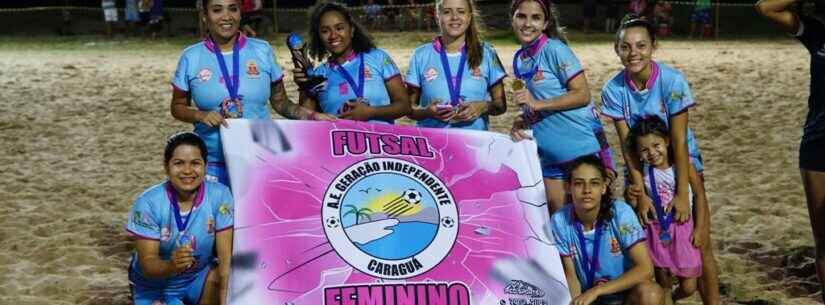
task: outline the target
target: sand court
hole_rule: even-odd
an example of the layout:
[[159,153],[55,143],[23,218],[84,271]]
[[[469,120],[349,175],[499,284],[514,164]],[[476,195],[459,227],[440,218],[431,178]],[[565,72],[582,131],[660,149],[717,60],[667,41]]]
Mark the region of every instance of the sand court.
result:
[[[133,245],[123,229],[132,200],[143,190],[163,179],[162,152],[166,136],[177,130],[191,130],[191,126],[174,120],[169,113],[170,79],[184,44],[177,41],[104,41],[97,38],[77,38],[83,42],[68,42],[51,49],[47,42],[30,47],[8,43],[0,44],[0,100],[5,104],[0,113],[0,287],[0,304],[128,304],[127,267]],[[818,304],[819,294],[813,267],[813,244],[797,163],[798,145],[807,108],[809,57],[802,45],[788,38],[755,41],[663,41],[654,58],[685,73],[698,106],[690,111],[690,122],[704,156],[709,201],[712,209],[713,237],[720,267],[723,296],[728,304]],[[610,41],[571,43],[574,51],[585,67],[594,100],[599,101],[602,84],[621,68]],[[510,103],[507,113],[490,120],[495,131],[506,132],[519,109]],[[386,48],[405,72],[413,45]],[[515,43],[496,43],[501,59],[510,73]],[[280,36],[274,40],[279,63],[291,69],[291,63]],[[604,122],[615,155],[619,153],[612,122]],[[297,88],[287,74],[287,88],[292,99],[297,100]],[[378,46],[396,46],[388,36],[379,36]],[[702,304],[695,295],[686,304]]]

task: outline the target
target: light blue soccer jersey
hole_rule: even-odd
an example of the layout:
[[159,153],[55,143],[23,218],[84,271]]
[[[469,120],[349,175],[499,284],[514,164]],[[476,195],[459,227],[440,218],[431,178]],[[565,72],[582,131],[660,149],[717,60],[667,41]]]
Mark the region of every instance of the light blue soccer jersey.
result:
[[[646,85],[646,89],[639,91],[630,79],[629,74],[624,70],[620,72],[604,85],[602,92],[602,114],[616,121],[625,120],[631,129],[638,121],[652,116],[656,116],[670,127],[669,118],[686,111],[695,105],[688,83],[680,71],[663,64],[652,62],[651,76]],[[699,173],[703,172],[703,167],[701,157],[692,130],[688,128],[686,137],[690,158]]]
[[[562,111],[542,112],[540,120],[532,124],[533,133],[538,145],[539,155],[543,165],[558,165],[572,160],[580,156],[597,153],[600,149],[608,147],[606,141],[599,142],[603,137],[603,128],[591,101],[586,106]],[[559,40],[542,35],[534,44],[518,52],[514,62],[514,74],[524,80],[534,99],[541,100],[551,99],[567,93],[569,81],[583,72],[583,68],[571,49]]]
[[[335,115],[341,113],[346,101],[357,99],[356,91],[338,68],[343,67],[355,83],[359,87],[359,68],[363,59],[364,74],[363,97],[372,107],[390,106],[390,97],[385,82],[400,75],[400,71],[388,53],[380,49],[373,49],[365,53],[354,53],[340,66],[332,60],[326,62],[314,69],[311,73],[313,75],[326,77],[326,81],[309,92],[317,100],[320,105],[322,112]],[[393,123],[393,120],[376,120],[370,120],[370,122],[376,122]]]
[[[426,108],[430,103],[440,101],[444,104],[449,104],[452,100],[440,54],[442,46],[440,41],[437,37],[434,41],[418,47],[411,58],[406,79],[407,85],[420,89],[419,105]],[[463,101],[471,101],[476,102],[483,101],[488,102],[492,100],[488,90],[499,82],[507,75],[494,48],[489,43],[482,43],[482,62],[478,67],[472,68],[465,62],[460,91],[460,95]],[[431,127],[440,128],[451,127],[482,130],[488,130],[488,116],[484,115],[471,122],[463,122],[451,123],[429,118],[417,122],[418,127]],[[462,53],[447,54],[450,73],[453,78],[457,77]]]
[[[199,190],[194,202],[185,230],[187,235],[192,241],[193,255],[197,262],[185,273],[164,279],[151,279],[142,274],[138,260],[137,251],[133,255],[129,276],[129,281],[141,288],[173,290],[183,289],[198,276],[198,272],[208,267],[214,261],[213,250],[216,233],[233,227],[233,199],[228,188],[220,183],[205,181]],[[175,211],[169,199],[174,195],[170,182],[166,181],[151,187],[137,198],[129,214],[126,229],[129,234],[137,238],[159,241],[160,245],[159,251],[160,259],[169,260],[180,235],[174,215]]]
[[[598,266],[595,272],[593,284],[598,285],[619,278],[622,274],[633,267],[633,261],[627,254],[628,250],[639,242],[646,240],[646,235],[631,207],[623,201],[616,199],[613,204],[613,217],[607,226],[603,227],[598,258]],[[573,204],[567,204],[553,215],[548,225],[554,238],[560,255],[564,257],[572,257],[575,267],[577,276],[582,286],[582,292],[592,288],[587,286],[586,274],[583,264],[585,260],[582,253],[580,243],[575,226],[575,212]],[[600,297],[597,301],[601,304],[621,304],[624,300],[624,296],[620,293]],[[584,236],[586,251],[592,257],[595,237],[595,230],[584,231]]]
[[[259,39],[248,38],[241,34],[238,40],[240,46],[238,71],[240,75],[238,93],[242,98],[243,118],[256,119],[271,119],[270,112],[267,107],[272,85],[282,80],[283,72],[281,68],[275,61],[273,51],[268,42]],[[225,84],[223,75],[214,50],[219,50],[208,38],[201,42],[185,49],[179,61],[172,83],[175,89],[181,91],[189,93],[197,109],[201,111],[220,111],[222,102],[230,96]],[[207,146],[209,162],[223,162],[224,158],[220,139],[219,128],[213,128],[201,123],[194,123],[194,132],[204,140]],[[233,56],[231,51],[222,53],[229,74],[233,74]]]

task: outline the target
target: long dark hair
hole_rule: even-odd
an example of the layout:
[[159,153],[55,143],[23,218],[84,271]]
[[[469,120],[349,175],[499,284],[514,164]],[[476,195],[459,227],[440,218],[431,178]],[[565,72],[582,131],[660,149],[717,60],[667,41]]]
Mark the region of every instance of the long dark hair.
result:
[[[468,63],[471,68],[476,68],[481,65],[483,58],[482,42],[483,24],[480,13],[478,10],[474,0],[465,0],[470,12],[470,23],[465,34],[465,44],[467,48],[467,55]],[[444,0],[436,0],[436,13],[441,15],[441,7]]]
[[320,3],[311,8],[309,12],[309,26],[310,32],[309,49],[309,53],[315,60],[323,60],[330,54],[324,47],[321,41],[320,34],[320,25],[321,17],[326,13],[335,11],[341,14],[349,25],[353,28],[352,47],[355,52],[364,53],[376,48],[372,39],[366,31],[355,19],[348,8],[344,5],[333,2]]
[[558,11],[556,5],[550,0],[513,0],[511,8],[510,16],[512,17],[520,4],[526,1],[533,1],[540,4],[548,22],[548,26],[544,29],[544,34],[549,37],[561,40],[564,44],[568,44],[568,40],[566,36],[565,29],[561,25]]
[[201,157],[205,162],[207,159],[207,149],[205,143],[200,136],[192,132],[180,132],[170,136],[167,140],[164,152],[164,164],[168,165],[176,148],[182,145],[189,145],[194,146],[199,148]]
[[612,169],[608,169],[600,158],[594,155],[585,155],[573,160],[567,169],[567,173],[564,178],[568,184],[572,181],[572,173],[581,166],[586,165],[592,166],[593,168],[597,169],[606,184],[606,192],[601,197],[600,206],[597,218],[597,222],[608,223],[611,219],[612,221],[614,200],[612,192],[612,184],[615,173],[611,174]]
[[[638,121],[630,130],[625,145],[625,149],[628,151],[638,151],[638,139],[644,136],[652,134],[669,141],[669,129],[665,122],[655,116],[651,116]],[[672,149],[672,145],[668,145],[667,152],[668,150],[668,160],[669,164],[673,164],[673,159],[674,155]],[[637,152],[636,154],[639,158],[639,157]]]

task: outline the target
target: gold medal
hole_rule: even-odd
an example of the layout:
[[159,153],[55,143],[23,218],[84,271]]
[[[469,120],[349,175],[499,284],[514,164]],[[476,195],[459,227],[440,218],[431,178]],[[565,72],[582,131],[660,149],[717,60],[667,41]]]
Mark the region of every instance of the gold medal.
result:
[[516,79],[512,82],[511,86],[512,90],[516,91],[521,90],[525,88],[525,82],[520,79]]

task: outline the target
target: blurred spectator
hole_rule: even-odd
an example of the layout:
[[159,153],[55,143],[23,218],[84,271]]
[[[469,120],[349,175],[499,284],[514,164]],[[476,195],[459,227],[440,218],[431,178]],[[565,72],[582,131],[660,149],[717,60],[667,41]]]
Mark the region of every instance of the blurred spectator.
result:
[[697,29],[700,28],[703,33],[705,37],[712,35],[711,16],[711,0],[696,0],[694,10],[690,17],[692,22],[691,24],[690,35],[691,39],[693,37]]
[[391,7],[395,5],[394,0],[387,0],[388,4],[388,7],[385,7],[383,11],[387,19],[386,23],[388,27],[392,26],[396,28],[398,27],[398,23],[396,22],[397,18],[400,14],[400,9],[396,7]]
[[153,0],[138,0],[138,6],[139,20],[140,18],[139,25],[142,29],[147,26],[150,20],[150,12],[153,5]]
[[597,5],[596,0],[582,0],[583,14],[583,30],[585,33],[589,33],[591,29],[591,24],[593,19],[596,18],[597,12]]
[[640,16],[644,16],[644,14],[647,8],[647,0],[630,0],[628,3],[628,13],[630,14],[634,14]]
[[415,0],[408,0],[407,5],[411,6],[405,11],[407,12],[403,28],[407,30],[414,28],[417,30],[421,29],[423,15],[423,7],[419,7]]
[[114,27],[118,20],[118,14],[116,5],[114,0],[101,0],[101,4],[104,16],[105,26],[105,32],[107,36],[112,36],[113,27]]
[[242,0],[241,13],[242,13],[241,24],[241,29],[247,36],[256,37],[260,32],[260,26],[263,16],[263,5],[261,0]]
[[378,24],[381,11],[381,5],[376,4],[374,0],[367,0],[367,4],[364,7],[364,11],[366,18],[366,22],[368,26],[371,30],[375,28]]
[[138,6],[138,0],[125,0],[125,12],[124,19],[126,22],[129,33],[134,33],[136,29],[137,25],[139,21]]
[[59,27],[57,31],[59,35],[73,35],[72,26],[71,13],[67,8],[69,5],[69,0],[64,0],[64,6],[62,9],[62,23],[60,27]]
[[605,0],[606,4],[605,19],[605,32],[610,33],[614,33],[617,27],[617,20],[619,17],[619,10],[622,0]]
[[670,27],[672,23],[672,6],[670,1],[663,1],[661,0],[656,3],[653,11],[654,17],[654,24],[657,28],[658,34],[663,37],[669,35],[670,31]]
[[149,22],[149,27],[151,34],[152,38],[156,38],[159,33],[163,31],[168,35],[166,36],[171,36],[171,26],[170,28],[171,19],[168,13],[165,12],[163,8],[163,0],[152,0],[152,5],[149,13],[150,17]]

